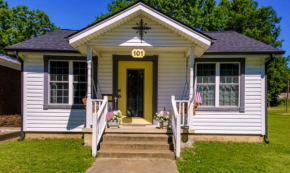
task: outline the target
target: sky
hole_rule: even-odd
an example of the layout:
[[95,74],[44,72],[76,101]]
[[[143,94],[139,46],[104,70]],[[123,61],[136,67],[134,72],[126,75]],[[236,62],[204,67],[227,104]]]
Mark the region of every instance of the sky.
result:
[[[105,13],[107,12],[107,4],[112,0],[7,0],[10,7],[14,7],[18,5],[24,5],[28,6],[30,10],[34,10],[39,9],[45,12],[49,15],[50,19],[54,24],[62,29],[74,29],[78,30],[85,27],[93,21],[98,14]],[[290,0],[258,0],[260,6],[271,6],[275,9],[278,14],[278,16],[282,18],[280,25],[282,30],[281,34],[279,38],[280,39],[284,40],[282,49],[286,51],[286,55],[290,55],[290,15],[289,11],[290,7]]]

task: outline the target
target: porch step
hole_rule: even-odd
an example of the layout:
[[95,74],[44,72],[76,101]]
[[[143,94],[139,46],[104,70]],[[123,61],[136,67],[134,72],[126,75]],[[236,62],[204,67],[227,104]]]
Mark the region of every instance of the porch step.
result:
[[100,147],[103,149],[123,149],[140,150],[168,150],[173,149],[173,145],[172,143],[164,142],[156,142],[138,141],[105,141],[103,142],[102,142]]
[[174,159],[175,157],[174,152],[169,150],[140,150],[122,149],[101,149],[99,152],[99,153],[98,157],[103,158],[148,158],[165,159]]
[[102,143],[100,144],[100,148],[99,152],[98,157],[107,158],[149,158],[170,159],[174,159],[175,157],[173,150],[172,136],[167,134],[134,134],[136,133],[128,134],[117,134],[105,133]]
[[172,130],[170,129],[157,129],[142,127],[144,128],[137,127],[139,128],[133,128],[125,127],[127,128],[111,129],[107,128],[105,131],[106,134],[172,134]]
[[172,137],[171,135],[163,134],[106,134],[103,136],[103,140],[106,141],[144,141],[159,142],[157,141],[164,142],[172,142]]

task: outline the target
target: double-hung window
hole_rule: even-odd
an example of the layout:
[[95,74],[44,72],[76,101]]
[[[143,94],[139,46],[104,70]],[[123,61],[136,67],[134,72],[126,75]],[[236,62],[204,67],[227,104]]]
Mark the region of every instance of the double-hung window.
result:
[[217,58],[216,62],[201,61],[196,63],[196,87],[198,87],[201,94],[203,103],[198,110],[221,110],[225,111],[228,110],[233,111],[235,110],[244,111],[244,88],[242,91],[240,87],[244,87],[244,60],[240,59],[237,61],[231,60],[230,62],[226,62],[226,60],[219,62]]
[[84,108],[82,101],[83,98],[86,97],[87,89],[87,61],[67,60],[50,60],[45,63],[46,65],[45,69],[47,69],[47,74],[44,79],[47,80],[48,96],[47,101],[48,102],[44,104],[46,109],[49,108]]

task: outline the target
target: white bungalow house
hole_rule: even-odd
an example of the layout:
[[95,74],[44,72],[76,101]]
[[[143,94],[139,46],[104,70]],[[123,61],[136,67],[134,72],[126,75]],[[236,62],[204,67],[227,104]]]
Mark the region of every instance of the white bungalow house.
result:
[[[108,144],[100,147],[100,153],[105,157],[127,157],[134,152],[136,148],[140,149],[140,143],[131,143],[127,149],[123,141],[131,141],[130,137],[143,140],[142,135],[149,135],[148,140],[152,142],[160,140],[153,137],[172,134],[175,146],[175,155],[179,158],[180,148],[180,136],[184,131],[183,127],[188,127],[188,137],[194,140],[259,142],[263,142],[263,136],[267,140],[267,115],[266,106],[267,76],[265,66],[266,58],[272,59],[283,54],[283,51],[232,31],[216,32],[200,32],[181,23],[142,2],[138,2],[121,11],[106,18],[79,31],[71,30],[60,30],[7,47],[6,52],[24,55],[24,62],[22,75],[23,79],[23,131],[27,137],[56,136],[60,134],[69,136],[76,134],[86,134],[85,141],[92,141],[92,149],[94,157],[97,152],[97,147],[101,141]],[[164,107],[171,112],[172,118],[171,130],[153,129],[155,122],[153,118],[156,112],[162,111]],[[124,117],[121,122],[123,129],[106,129],[103,137],[106,124],[106,115],[109,109],[121,110]],[[203,101],[194,115],[194,104],[196,88],[200,91]],[[153,157],[155,152],[146,150],[142,152],[144,156]],[[81,100],[87,96],[87,108],[85,109]],[[180,109],[189,109],[186,112]],[[120,144],[115,146],[113,142]]]

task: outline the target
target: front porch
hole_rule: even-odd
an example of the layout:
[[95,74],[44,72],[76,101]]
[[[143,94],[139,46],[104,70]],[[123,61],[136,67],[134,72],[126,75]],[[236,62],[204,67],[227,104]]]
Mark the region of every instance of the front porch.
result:
[[[173,19],[159,12],[153,8],[141,2],[128,7],[121,12],[113,15],[82,30],[70,36],[69,41],[70,45],[76,49],[82,54],[87,56],[87,99],[85,131],[92,130],[92,155],[96,156],[98,147],[102,139],[104,132],[107,133],[111,130],[106,128],[106,116],[109,110],[119,110],[123,113],[122,125],[134,124],[143,125],[149,125],[143,129],[128,128],[124,126],[120,129],[123,133],[117,135],[123,134],[126,130],[130,133],[134,132],[136,134],[152,132],[155,136],[159,133],[165,135],[172,134],[171,140],[175,145],[175,153],[176,157],[180,157],[181,126],[185,126],[191,130],[193,127],[192,122],[194,99],[194,67],[195,57],[200,58],[210,46],[212,42],[212,38]],[[164,110],[164,108],[171,113],[171,131],[165,131],[153,128],[158,123],[152,119],[156,113]],[[99,88],[98,93],[93,94],[92,78],[98,78],[94,83],[98,83]],[[142,49],[142,55],[130,53],[137,50]],[[97,59],[98,67],[92,67],[92,61]],[[150,137],[138,137],[141,141],[146,138],[150,143]],[[163,140],[166,142],[166,136]]]
[[[111,47],[109,52],[108,47],[104,48],[105,47],[88,46],[87,59],[87,77],[88,77],[86,122],[85,127],[92,128],[93,122],[93,113],[99,109],[104,99],[104,96],[108,96],[108,102],[107,106],[109,110],[121,110],[124,117],[122,123],[127,124],[135,124],[156,125],[157,123],[153,118],[156,113],[161,111],[165,108],[172,113],[173,112],[172,105],[171,96],[174,95],[176,104],[177,111],[183,113],[181,116],[181,126],[187,126],[192,130],[192,122],[188,115],[193,115],[193,109],[194,83],[193,76],[195,56],[194,51],[195,47],[177,47],[149,48],[145,47],[143,48],[147,55],[142,58],[133,58],[130,54],[132,48],[124,47]],[[130,81],[128,71],[143,71],[142,82],[136,80]],[[132,99],[131,89],[129,85],[142,85],[140,90],[133,91],[138,93]],[[92,67],[92,61],[97,61],[98,66]],[[152,62],[151,67],[147,68],[149,62]],[[141,121],[142,118],[146,121]]]

